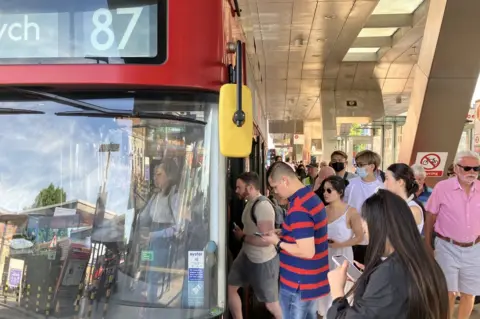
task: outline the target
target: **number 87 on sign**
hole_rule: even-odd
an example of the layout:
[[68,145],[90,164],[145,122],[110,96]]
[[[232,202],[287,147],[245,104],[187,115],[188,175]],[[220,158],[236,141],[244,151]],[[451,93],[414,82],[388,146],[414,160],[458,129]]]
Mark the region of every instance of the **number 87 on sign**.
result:
[[[133,40],[132,35],[136,29],[143,29],[138,24],[144,24],[148,28],[150,22],[139,19],[142,15],[143,7],[134,7],[132,8],[119,8],[115,10],[110,10],[103,8],[98,9],[93,12],[85,13],[83,24],[85,34],[83,35],[84,43],[84,47],[86,51],[95,51],[90,53],[94,56],[100,52],[110,51],[107,55],[111,57],[120,55],[115,53],[119,50],[125,50],[128,44]],[[149,15],[146,15],[148,20]]]

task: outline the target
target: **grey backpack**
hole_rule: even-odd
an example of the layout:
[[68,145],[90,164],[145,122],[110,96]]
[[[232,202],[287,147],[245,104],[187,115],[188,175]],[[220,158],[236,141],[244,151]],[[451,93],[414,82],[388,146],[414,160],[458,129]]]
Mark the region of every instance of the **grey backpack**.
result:
[[275,227],[276,229],[281,228],[281,224],[282,225],[286,215],[286,210],[280,206],[276,203],[272,202],[270,199],[265,196],[262,195],[257,198],[253,204],[251,210],[251,218],[253,222],[257,225],[257,219],[255,213],[255,208],[256,204],[260,202],[267,201],[271,204],[274,210],[275,214]]

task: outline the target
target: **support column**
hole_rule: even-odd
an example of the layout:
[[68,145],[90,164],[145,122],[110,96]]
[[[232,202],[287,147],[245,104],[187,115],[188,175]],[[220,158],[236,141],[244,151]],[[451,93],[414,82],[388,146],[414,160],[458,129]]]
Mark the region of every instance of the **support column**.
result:
[[480,0],[436,0],[431,1],[426,23],[425,31],[419,58],[418,64],[415,68],[415,79],[411,99],[399,154],[399,161],[410,164],[415,162],[417,152],[449,152],[446,167],[453,161],[457,149],[480,70],[480,29],[478,25],[478,12],[480,12]]
[[323,146],[322,151],[322,161],[326,161],[328,164],[330,161],[330,157],[333,152],[337,149],[337,133],[336,129],[334,130],[327,129],[323,129],[323,137],[322,142]]
[[480,154],[480,100],[475,101],[475,110],[474,129],[474,138],[473,136],[474,142],[474,151]]

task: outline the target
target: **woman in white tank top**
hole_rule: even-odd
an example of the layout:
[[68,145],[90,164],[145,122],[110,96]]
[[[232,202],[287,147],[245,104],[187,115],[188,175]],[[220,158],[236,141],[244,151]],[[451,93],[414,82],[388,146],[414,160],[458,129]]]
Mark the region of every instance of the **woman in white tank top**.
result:
[[[346,186],[348,182],[342,178],[337,176],[332,176],[325,179],[322,189],[325,201],[328,205],[326,208],[328,223],[329,257],[329,263],[330,269],[335,269],[336,266],[332,259],[333,256],[339,255],[343,255],[353,262],[353,251],[352,246],[356,245],[362,242],[364,234],[361,217],[357,210],[343,202],[343,198]],[[325,315],[332,302],[331,296],[329,295],[319,299],[318,306],[318,312],[321,316]],[[347,285],[346,290],[348,291],[352,285]]]
[[385,185],[386,189],[402,197],[407,203],[411,210],[420,233],[422,233],[424,225],[424,215],[423,208],[414,200],[415,194],[418,191],[419,187],[415,179],[413,170],[408,165],[401,163],[397,163],[389,166],[386,172],[386,176]]

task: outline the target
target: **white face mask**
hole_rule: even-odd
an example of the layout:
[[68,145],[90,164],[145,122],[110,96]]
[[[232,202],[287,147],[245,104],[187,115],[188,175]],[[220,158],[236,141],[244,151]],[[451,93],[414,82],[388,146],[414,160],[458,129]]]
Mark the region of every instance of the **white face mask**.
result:
[[368,176],[368,172],[367,172],[365,167],[359,167],[356,169],[356,173],[359,177],[364,178]]

